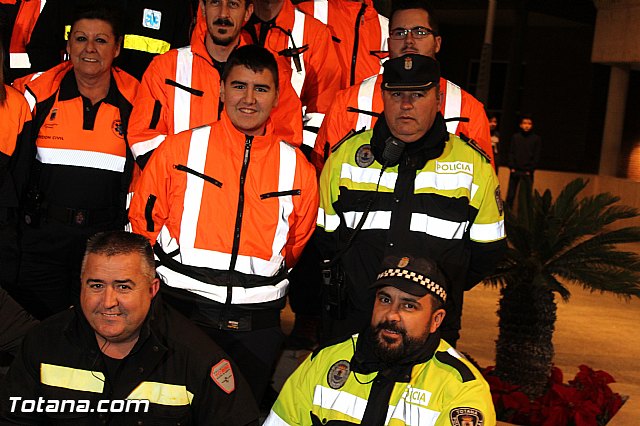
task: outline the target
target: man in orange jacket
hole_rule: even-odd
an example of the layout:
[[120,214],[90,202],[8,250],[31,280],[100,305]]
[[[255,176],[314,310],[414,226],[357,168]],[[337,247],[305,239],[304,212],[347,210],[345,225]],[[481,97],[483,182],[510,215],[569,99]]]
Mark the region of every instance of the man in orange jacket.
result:
[[255,43],[265,47],[277,57],[286,60],[292,72],[291,82],[305,109],[304,126],[304,144],[310,152],[314,145],[317,132],[336,93],[342,88],[342,70],[331,34],[326,25],[294,8],[289,0],[255,0],[254,13],[245,28]]
[[[320,129],[311,159],[319,174],[332,148],[352,130],[356,132],[373,127],[379,113],[383,110],[381,90],[381,75],[375,75],[352,87],[338,93]],[[442,41],[438,31],[438,25],[428,4],[423,0],[394,0],[389,26],[389,54],[392,59],[406,54],[413,53],[434,57],[439,52]],[[447,130],[451,133],[473,139],[490,158],[492,151],[488,121],[482,104],[472,96],[448,80],[441,78],[441,111],[447,123]]]
[[275,58],[264,48],[254,45],[237,48],[229,58],[222,76],[221,98],[226,104],[220,120],[215,123],[168,137],[150,159],[136,188],[130,211],[132,230],[146,236],[152,243],[159,262],[158,272],[164,279],[163,297],[196,323],[234,359],[251,386],[258,402],[267,387],[284,338],[279,320],[288,287],[287,272],[295,263],[315,228],[318,198],[315,172],[300,150],[283,141],[276,133],[269,113],[278,102],[278,72]]
[[[143,77],[139,93],[136,97],[128,131],[128,139],[137,162],[143,168],[151,154],[167,136],[219,120],[223,106],[220,100],[220,76],[228,57],[236,47],[251,43],[247,35],[242,35],[242,26],[247,22],[253,11],[253,6],[249,0],[222,0],[215,2],[200,3],[200,19],[193,33],[190,46],[172,50],[153,59]],[[276,130],[284,140],[299,145],[302,141],[302,115],[300,101],[288,82],[290,75],[290,68],[282,62],[279,66],[279,75],[281,80],[280,103],[273,113]]]
[[338,54],[343,70],[344,84],[348,87],[358,83],[364,79],[381,72],[381,60],[387,55],[388,47],[388,19],[378,13],[374,7],[372,0],[308,0],[297,4],[297,8],[317,19],[328,26],[337,45]]

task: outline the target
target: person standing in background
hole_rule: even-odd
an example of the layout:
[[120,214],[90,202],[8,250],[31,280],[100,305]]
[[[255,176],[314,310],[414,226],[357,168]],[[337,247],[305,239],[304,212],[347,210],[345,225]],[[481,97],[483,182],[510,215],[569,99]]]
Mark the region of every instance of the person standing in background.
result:
[[518,186],[521,180],[525,179],[530,181],[533,185],[533,176],[539,162],[542,142],[540,136],[533,132],[533,118],[529,115],[523,115],[520,120],[520,131],[512,136],[509,150],[508,165],[510,169],[510,174],[507,198],[506,201],[511,207],[516,196]]

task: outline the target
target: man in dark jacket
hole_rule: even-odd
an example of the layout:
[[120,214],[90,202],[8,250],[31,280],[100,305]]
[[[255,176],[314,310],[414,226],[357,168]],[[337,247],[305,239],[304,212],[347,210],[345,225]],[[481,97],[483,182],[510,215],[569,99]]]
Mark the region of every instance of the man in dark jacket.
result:
[[527,179],[533,184],[533,175],[540,159],[541,143],[541,138],[533,132],[533,119],[529,116],[523,116],[520,121],[520,131],[512,136],[510,146],[508,163],[510,170],[510,175],[507,199],[507,204],[512,205],[516,195],[518,185],[521,179]]
[[88,241],[82,268],[80,305],[51,317],[32,330],[27,336],[0,389],[0,424],[31,424],[36,423],[86,425],[104,424],[121,425],[159,424],[230,425],[258,425],[258,411],[250,389],[226,354],[185,318],[158,300],[159,281],[156,277],[152,249],[144,237],[122,231],[98,233]]

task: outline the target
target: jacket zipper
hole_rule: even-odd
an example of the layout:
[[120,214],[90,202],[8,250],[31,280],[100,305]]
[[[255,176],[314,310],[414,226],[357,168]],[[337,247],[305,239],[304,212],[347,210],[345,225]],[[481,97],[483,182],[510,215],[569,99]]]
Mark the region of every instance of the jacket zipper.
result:
[[239,249],[243,215],[244,203],[244,189],[248,167],[250,160],[250,152],[253,140],[253,136],[247,136],[245,140],[245,147],[242,168],[240,173],[238,205],[234,230],[234,234],[229,271],[227,287],[227,297],[225,302],[226,308],[230,307],[232,296],[231,272],[234,271],[237,260]]
[[360,10],[358,13],[355,24],[354,43],[353,49],[351,66],[350,75],[350,86],[353,86],[355,83],[355,73],[357,58],[358,49],[359,41],[359,29],[361,20],[367,7],[367,3],[362,3]]

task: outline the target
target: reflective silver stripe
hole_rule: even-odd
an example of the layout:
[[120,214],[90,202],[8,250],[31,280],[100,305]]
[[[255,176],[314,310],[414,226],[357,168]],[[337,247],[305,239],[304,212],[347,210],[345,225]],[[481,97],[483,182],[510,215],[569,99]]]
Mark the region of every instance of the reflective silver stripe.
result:
[[31,112],[34,112],[34,109],[37,102],[36,98],[33,95],[29,90],[25,90],[24,95],[24,96],[27,101],[27,102],[29,105]]
[[[164,266],[159,266],[156,271],[164,278],[166,283],[172,287],[184,289],[213,301],[220,303],[225,303],[227,295],[227,286],[217,286],[210,283],[204,283],[174,271]],[[234,304],[248,304],[269,302],[280,299],[286,295],[289,281],[286,278],[275,285],[250,288],[232,287],[232,300]],[[210,264],[206,266],[215,268],[215,264]],[[229,258],[231,256],[221,253]],[[229,263],[228,258],[225,263]]]
[[[389,211],[370,211],[362,227],[363,230],[372,229],[382,229],[386,230],[390,228],[391,212]],[[343,213],[345,221],[345,225],[350,228],[355,229],[360,220],[363,215],[363,212],[356,212],[352,211]]]
[[[296,48],[300,48],[303,44],[304,28],[306,14],[296,9],[294,13],[294,23],[292,33],[293,42],[295,42]],[[305,73],[304,54],[300,54],[300,60],[301,72],[297,71],[294,61],[291,59],[292,72],[291,83],[299,98],[304,84],[306,72]],[[290,36],[288,44],[289,49],[293,47],[291,38]]]
[[26,52],[19,53],[9,53],[10,64],[10,68],[16,69],[20,68],[21,69],[27,69],[31,67],[29,56]]
[[152,139],[145,141],[137,142],[131,146],[131,150],[134,158],[145,154],[156,149],[166,139],[166,135],[158,135]]
[[[447,84],[445,96],[445,104],[444,119],[452,118],[461,116],[461,88],[447,80]],[[446,123],[448,133],[455,134],[459,123],[458,121],[451,121]]]
[[[473,192],[474,185],[477,190],[477,185],[473,184],[473,176],[462,172],[450,174],[442,174],[429,171],[430,172],[422,172],[417,175],[415,181],[415,190],[417,191],[423,189],[431,188],[443,191],[449,191],[459,189],[467,189],[470,194]],[[470,199],[473,199],[472,195],[470,195]]]
[[416,232],[421,232],[431,236],[451,240],[458,239],[462,239],[469,223],[468,221],[460,222],[449,221],[444,219],[428,216],[427,214],[419,213],[412,213],[410,225],[410,230]]
[[380,51],[388,51],[388,42],[389,32],[388,34],[389,20],[384,15],[378,14],[379,23],[380,25],[381,38],[381,42]]
[[[181,263],[188,264],[194,266],[201,266],[193,263],[193,253],[191,253],[195,246],[195,241],[204,185],[205,181],[191,173],[186,173],[187,182],[184,196],[183,209],[180,228],[180,245],[183,256]],[[192,131],[187,162],[187,167],[199,173],[204,173],[209,139],[211,130],[211,126],[203,126]],[[217,265],[218,269],[226,269],[230,266],[228,264],[223,266]]]
[[46,2],[46,0],[41,0],[40,7],[40,14],[45,6]]
[[53,164],[92,168],[119,172],[123,172],[126,159],[127,158],[111,154],[96,152],[68,149],[48,148],[38,147],[36,157],[41,163],[48,164]]
[[326,214],[324,209],[321,207],[319,207],[318,212],[317,225],[323,227],[324,227],[325,231],[331,232],[336,230],[340,224],[340,217],[337,215],[330,215]]
[[[358,104],[357,108],[364,111],[372,111],[373,98],[377,80],[377,74],[376,76],[372,76],[362,81],[359,88],[358,95]],[[363,128],[370,129],[372,121],[372,116],[367,114],[358,113],[358,117],[355,130],[358,131]]]
[[470,231],[470,240],[478,242],[489,242],[496,241],[505,237],[506,235],[504,227],[504,221],[502,220],[496,223],[486,224],[472,224]]
[[263,424],[261,425],[264,426],[291,426],[286,422],[282,419],[282,418],[278,416],[279,415],[272,410],[271,410],[267,418]]
[[361,421],[364,415],[368,401],[355,395],[343,391],[327,388],[320,385],[316,385],[314,390],[313,405],[339,412],[357,420]]
[[[346,163],[342,163],[340,178],[350,180],[355,183],[362,183],[377,184],[380,176],[380,169],[366,168],[362,168]],[[397,172],[390,172],[384,171],[380,180],[380,187],[385,187],[391,189],[395,188],[396,181],[398,176]]]
[[[185,90],[174,88],[174,124],[173,134],[190,129],[190,112],[191,94]],[[193,67],[193,54],[190,46],[178,49],[175,81],[179,84],[187,87],[191,87]]]
[[[303,125],[306,126],[314,127],[319,129],[321,127],[325,114],[319,113],[308,113],[304,115],[303,121]],[[303,144],[312,148],[315,146],[316,138],[318,134],[310,130],[305,129],[303,132]]]
[[407,426],[430,426],[435,425],[437,420],[441,413],[433,410],[410,403],[403,399],[401,399],[396,406],[390,406],[387,413],[387,419],[385,424],[389,424],[391,419],[397,419],[403,422]]
[[318,20],[327,26],[328,20],[328,0],[316,0],[313,2],[314,6],[314,12],[313,14],[314,18]]
[[[293,210],[293,195],[278,196],[279,209],[278,210],[278,220],[272,245],[272,256],[270,260],[271,264],[281,264],[284,262],[283,249],[286,245],[289,234],[289,218]],[[280,192],[293,190],[297,160],[295,148],[282,141],[280,143],[280,158],[279,171],[278,190]]]

